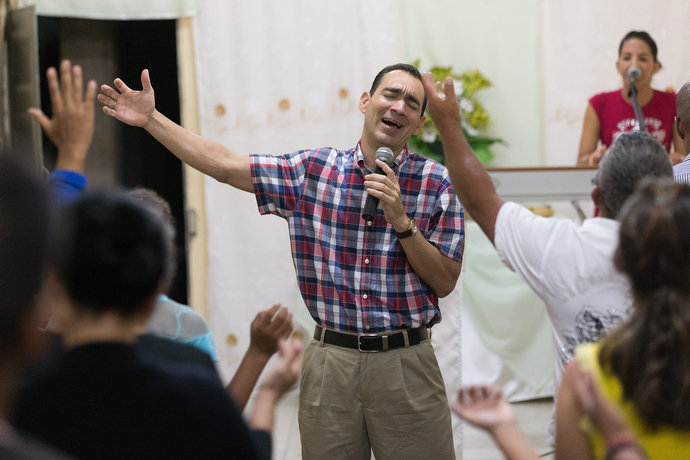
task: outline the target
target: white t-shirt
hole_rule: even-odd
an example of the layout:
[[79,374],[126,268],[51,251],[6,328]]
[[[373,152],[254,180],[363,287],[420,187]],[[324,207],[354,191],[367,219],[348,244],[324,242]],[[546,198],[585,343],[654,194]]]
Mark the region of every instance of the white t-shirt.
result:
[[598,341],[602,334],[618,324],[632,312],[632,296],[628,279],[614,267],[613,258],[618,242],[619,223],[615,220],[601,217],[586,219],[581,226],[570,220],[562,220],[537,216],[524,207],[512,202],[506,202],[499,211],[495,226],[495,246],[502,261],[507,267],[521,275],[529,285],[545,302],[551,323],[554,349],[556,394],[560,384],[565,366],[572,357],[576,346],[581,343]]

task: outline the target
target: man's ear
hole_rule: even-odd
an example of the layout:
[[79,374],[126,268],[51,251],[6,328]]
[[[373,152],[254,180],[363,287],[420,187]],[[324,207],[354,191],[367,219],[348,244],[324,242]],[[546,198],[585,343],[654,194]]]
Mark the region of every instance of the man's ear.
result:
[[596,209],[599,211],[595,213],[595,216],[600,216],[604,217],[605,211],[603,197],[601,189],[597,186],[591,191],[591,197]]
[[359,102],[359,108],[362,113],[365,113],[366,109],[366,106],[371,97],[369,93],[368,92],[364,92],[361,96]]
[[413,135],[414,135],[418,134],[424,125],[424,124],[426,120],[426,116],[422,116],[419,120],[415,131]]
[[685,135],[683,125],[680,118],[678,117],[676,117],[675,121],[676,125],[676,129],[679,136],[683,141],[685,139]]

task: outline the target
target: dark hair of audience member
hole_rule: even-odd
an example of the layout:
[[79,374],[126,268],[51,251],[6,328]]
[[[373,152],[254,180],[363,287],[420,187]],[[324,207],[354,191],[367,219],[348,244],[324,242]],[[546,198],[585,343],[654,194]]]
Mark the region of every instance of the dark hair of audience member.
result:
[[43,183],[32,177],[20,166],[6,157],[0,156],[0,358],[4,359],[6,354],[13,353],[20,333],[27,317],[35,308],[35,297],[40,288],[45,252],[48,227],[48,211],[47,198]]
[[50,245],[49,263],[56,271],[67,292],[78,308],[98,313],[113,310],[124,316],[137,312],[143,302],[171,280],[174,270],[173,229],[160,210],[133,198],[125,192],[112,191],[88,194],[68,207],[60,217]]
[[653,181],[645,181],[621,211],[620,243],[615,256],[616,266],[630,278],[635,299],[635,310],[629,321],[604,340],[600,354],[600,360],[604,366],[619,378],[622,384],[624,399],[632,402],[641,418],[649,429],[655,430],[662,426],[669,426],[679,430],[690,430],[690,281],[690,187],[684,184],[675,184],[669,179]]
[[169,203],[156,192],[151,189],[139,187],[131,190],[128,194],[133,197],[161,210],[172,226],[175,227],[176,223],[170,207]]

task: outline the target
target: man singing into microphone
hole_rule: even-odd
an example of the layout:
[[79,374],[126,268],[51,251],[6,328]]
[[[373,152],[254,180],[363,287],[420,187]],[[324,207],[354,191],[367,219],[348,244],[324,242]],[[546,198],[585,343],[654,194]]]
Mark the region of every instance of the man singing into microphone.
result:
[[[254,194],[261,214],[276,214],[288,220],[293,258],[301,293],[317,325],[315,338],[305,352],[301,383],[299,416],[303,459],[348,458],[369,459],[372,448],[378,460],[405,458],[454,459],[451,420],[443,382],[429,338],[428,328],[442,319],[437,300],[453,291],[459,275],[464,244],[463,210],[451,186],[446,168],[430,159],[409,152],[406,141],[424,125],[425,93],[418,70],[410,65],[398,64],[384,68],[360,99],[359,107],[365,118],[360,142],[351,150],[313,149],[280,156],[242,155],[183,129],[156,111],[148,70],[142,73],[143,91],[133,91],[117,78],[114,89],[104,85],[100,97],[105,113],[131,125],[143,127],[181,160],[217,180]],[[362,211],[368,194],[378,199],[381,204],[370,222],[362,218]],[[391,166],[375,158],[381,147],[388,147],[394,156]],[[379,166],[383,174],[371,173]]]

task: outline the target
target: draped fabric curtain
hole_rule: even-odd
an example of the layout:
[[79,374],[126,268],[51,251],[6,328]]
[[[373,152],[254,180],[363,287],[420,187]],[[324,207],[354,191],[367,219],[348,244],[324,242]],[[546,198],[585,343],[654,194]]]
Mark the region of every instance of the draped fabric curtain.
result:
[[[329,146],[346,149],[355,146],[361,135],[363,117],[358,108],[359,96],[368,90],[375,75],[383,66],[404,60],[400,18],[395,0],[379,1],[326,2],[319,0],[251,0],[243,1],[207,0],[195,20],[195,38],[202,135],[218,142],[239,153],[285,154],[299,149]],[[306,338],[313,331],[313,323],[301,302],[290,252],[290,244],[286,222],[277,216],[259,216],[254,196],[207,178],[205,183],[208,229],[209,265],[208,316],[219,350],[221,371],[227,376],[232,375],[249,343],[250,323],[258,311],[279,302],[291,308]]]
[[201,5],[203,0],[114,0],[110,1],[100,0],[20,0],[20,6],[36,5],[37,14],[45,16],[72,17],[95,19],[129,20],[142,19],[169,19],[194,15]]

